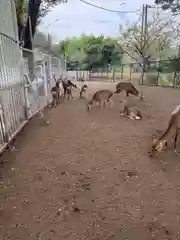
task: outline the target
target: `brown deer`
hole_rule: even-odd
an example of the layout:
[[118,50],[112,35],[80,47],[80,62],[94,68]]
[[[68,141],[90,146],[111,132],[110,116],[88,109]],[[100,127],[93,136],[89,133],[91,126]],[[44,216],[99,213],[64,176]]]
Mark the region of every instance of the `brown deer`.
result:
[[56,107],[59,99],[60,97],[60,82],[61,76],[60,79],[56,80],[55,76],[53,76],[55,81],[55,86],[51,88],[51,92],[53,101],[52,106]]
[[62,84],[64,91],[64,98],[65,98],[67,94],[68,97],[68,101],[70,97],[73,98],[72,93],[72,88],[77,88],[76,84],[73,83],[69,80],[67,80],[67,76],[63,81],[62,79]]
[[120,101],[120,102],[122,105],[123,109],[120,113],[120,115],[121,115],[132,120],[141,120],[142,118],[142,114],[140,110],[131,106],[130,105],[127,101],[123,100]]
[[135,96],[140,96],[141,101],[142,100],[144,99],[142,90],[141,93],[140,93],[132,83],[128,82],[121,82],[116,85],[116,89],[115,93],[118,94],[122,92],[123,91],[127,92],[126,93],[127,98],[128,97],[130,93],[131,94]]
[[87,96],[87,91],[88,87],[87,84],[85,84],[81,87],[80,94],[80,99],[88,97]]
[[150,157],[152,157],[158,153],[159,153],[166,150],[168,146],[169,138],[168,140],[169,136],[172,140],[173,148],[173,153],[174,151],[177,155],[176,145],[178,136],[180,132],[180,105],[178,105],[172,113],[168,123],[168,126],[164,132],[158,138],[154,138],[153,136],[152,146],[151,144],[151,150],[148,152]]
[[88,103],[87,105],[87,109],[89,112],[92,108],[92,106],[94,102],[98,102],[99,103],[101,108],[105,107],[108,104],[110,104],[112,107],[113,103],[111,99],[113,95],[113,92],[109,90],[105,89],[106,90],[100,90],[95,93],[92,98]]

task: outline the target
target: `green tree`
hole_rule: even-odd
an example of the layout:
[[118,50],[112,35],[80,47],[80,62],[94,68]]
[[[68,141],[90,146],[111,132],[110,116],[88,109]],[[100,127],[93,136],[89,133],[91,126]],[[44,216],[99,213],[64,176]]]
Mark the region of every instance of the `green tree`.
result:
[[67,61],[67,65],[72,68],[75,67],[87,69],[107,67],[109,64],[113,65],[117,64],[121,64],[120,63],[122,56],[122,51],[119,51],[119,50],[116,45],[116,41],[110,38],[105,38],[102,36],[97,37],[93,36],[88,36],[82,35],[81,37],[77,38],[66,39],[60,43],[60,52],[65,56]]
[[178,0],[155,0],[155,4],[158,5],[160,5],[161,6],[163,10],[172,9],[170,10],[174,13],[180,13],[180,1]]
[[[33,39],[36,31],[36,27],[39,22],[40,18],[46,15],[50,8],[58,4],[68,2],[65,0],[15,0],[17,17],[18,30],[19,34],[20,41],[24,39],[24,47],[30,49],[32,49],[31,32],[32,34]],[[31,24],[29,21],[29,16],[31,20]],[[31,25],[31,30],[30,28]]]

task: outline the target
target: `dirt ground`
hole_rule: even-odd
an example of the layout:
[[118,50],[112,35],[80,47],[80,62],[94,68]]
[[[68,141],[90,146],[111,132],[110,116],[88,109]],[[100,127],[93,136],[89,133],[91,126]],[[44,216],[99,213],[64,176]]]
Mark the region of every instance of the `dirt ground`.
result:
[[[15,143],[16,150],[12,152],[7,152],[1,156],[2,163],[0,169],[3,173],[0,184],[0,240],[83,240],[151,240],[176,240],[180,239],[180,157],[175,156],[170,152],[163,154],[156,159],[150,159],[147,154],[151,139],[156,129],[164,129],[167,125],[168,118],[171,112],[179,103],[179,91],[167,88],[149,87],[143,87],[145,99],[144,103],[132,96],[131,100],[143,111],[143,121],[133,121],[120,117],[118,102],[124,96],[114,96],[114,107],[110,109],[102,109],[94,108],[89,114],[86,110],[84,100],[76,99],[64,102],[55,109],[49,109],[47,115],[51,123],[47,126],[42,126],[37,118],[33,119],[18,137]],[[114,85],[109,83],[94,83],[88,84],[91,91],[102,88],[116,89]]]

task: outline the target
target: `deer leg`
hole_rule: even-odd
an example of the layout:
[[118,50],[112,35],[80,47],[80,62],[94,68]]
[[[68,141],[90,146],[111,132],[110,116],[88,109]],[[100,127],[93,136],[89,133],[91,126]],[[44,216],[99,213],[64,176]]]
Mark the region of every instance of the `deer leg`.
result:
[[56,95],[57,93],[56,92],[52,92],[52,107],[55,107],[56,105]]
[[107,104],[107,101],[104,100],[103,103],[103,108],[106,108]]
[[132,120],[136,120],[131,116],[128,116],[128,114],[126,117]]
[[57,101],[55,97],[54,102],[54,106],[56,109],[57,103]]
[[58,103],[60,103],[60,91],[58,89],[57,96]]
[[126,95],[128,98],[129,94],[129,91],[126,91]]
[[104,101],[102,99],[100,102],[100,108],[102,109],[104,105]]
[[124,107],[122,111],[120,111],[120,115],[123,116],[127,116],[127,111],[125,107]]
[[65,87],[64,89],[64,99],[66,95],[67,92]]
[[113,106],[113,101],[110,99],[108,99],[108,102],[111,109]]
[[177,129],[176,131],[173,142],[173,152],[177,154],[177,148],[176,150],[177,145],[177,141],[178,135],[179,133]]

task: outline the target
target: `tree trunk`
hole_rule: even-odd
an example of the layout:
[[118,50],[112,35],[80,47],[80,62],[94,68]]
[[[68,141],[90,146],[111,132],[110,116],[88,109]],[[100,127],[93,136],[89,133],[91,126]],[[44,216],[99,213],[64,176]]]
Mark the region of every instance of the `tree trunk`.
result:
[[[26,48],[30,50],[32,50],[32,38],[34,38],[34,37],[36,30],[38,16],[41,3],[42,0],[29,0],[28,11],[28,17],[27,22],[24,33],[24,48]],[[31,35],[32,33],[32,36]]]

